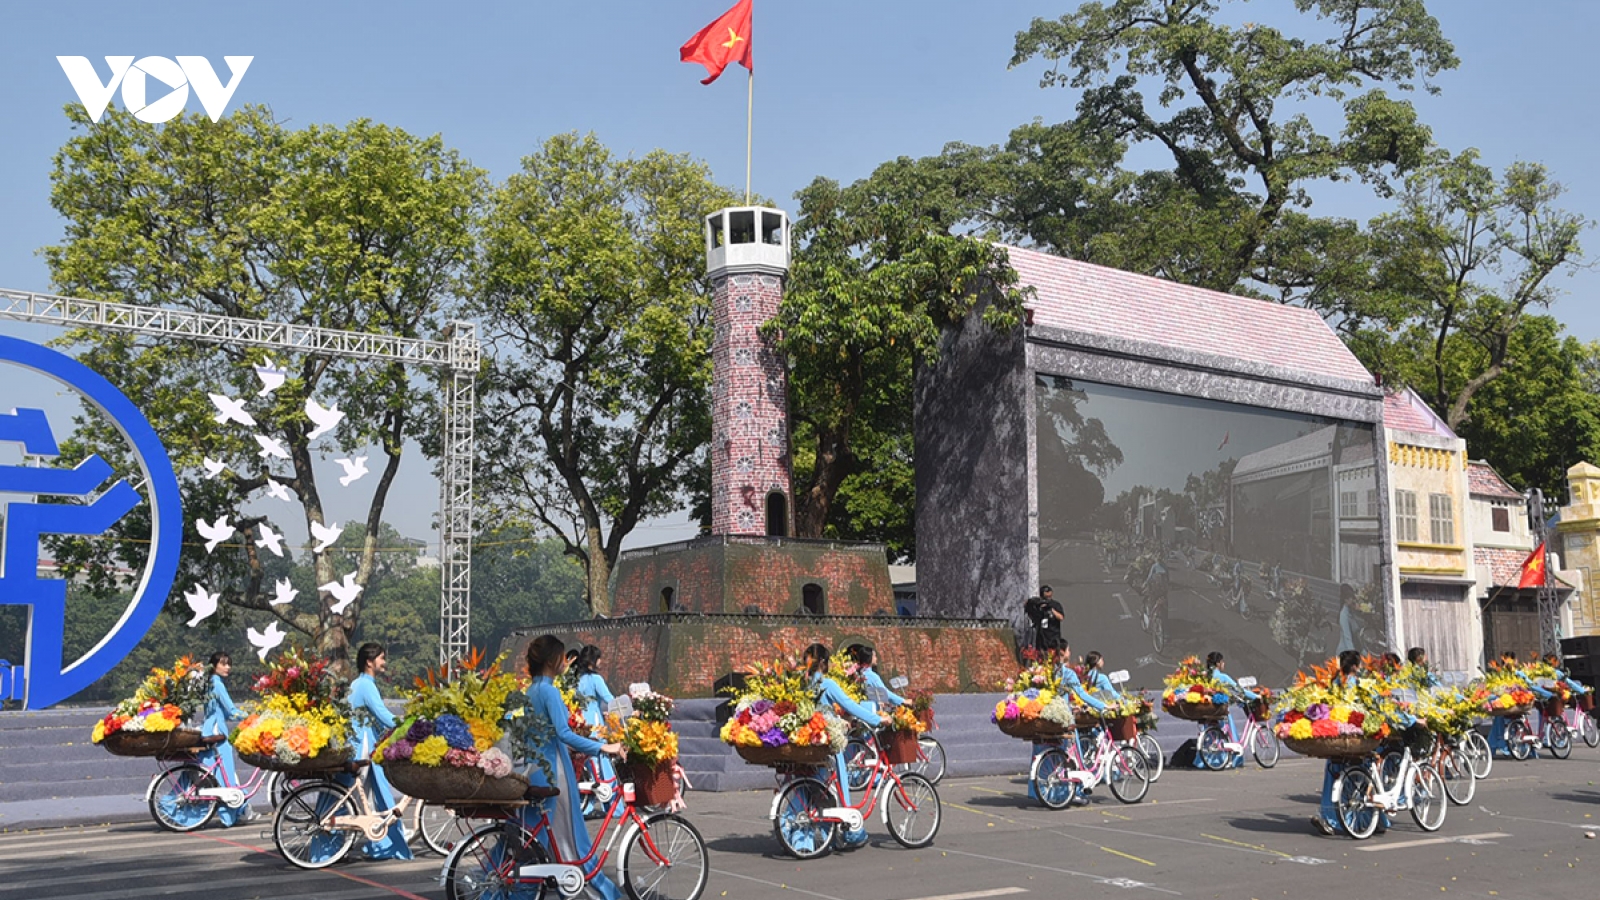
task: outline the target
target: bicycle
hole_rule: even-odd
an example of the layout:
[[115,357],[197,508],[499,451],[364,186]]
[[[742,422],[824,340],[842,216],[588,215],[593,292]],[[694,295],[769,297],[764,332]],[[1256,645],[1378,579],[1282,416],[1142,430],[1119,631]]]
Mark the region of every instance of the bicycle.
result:
[[462,830],[456,816],[442,806],[403,795],[391,809],[378,811],[361,775],[371,760],[360,760],[347,763],[342,772],[353,777],[348,785],[327,776],[308,780],[289,792],[272,819],[274,845],[289,863],[303,869],[321,869],[347,856],[359,835],[372,842],[383,839],[392,825],[400,821],[408,842],[420,837],[427,848],[444,857],[456,846],[449,838]]
[[1154,651],[1159,654],[1165,648],[1168,613],[1168,588],[1159,585],[1153,597],[1146,596],[1145,588],[1141,586],[1134,589],[1145,599],[1141,609],[1141,628],[1150,634]]
[[1479,780],[1486,779],[1492,770],[1493,755],[1486,737],[1474,727],[1460,740],[1460,747],[1470,766],[1474,778]]
[[[1277,764],[1281,752],[1278,738],[1265,723],[1267,713],[1265,701],[1257,700],[1243,705],[1246,716],[1243,738],[1235,741],[1231,719],[1225,715],[1220,721],[1204,724],[1197,745],[1197,752],[1208,769],[1229,768],[1235,754],[1242,760],[1245,747],[1250,747],[1252,756],[1261,769],[1271,769]],[[1241,679],[1241,687],[1253,686],[1253,679]]]
[[1463,740],[1436,734],[1428,763],[1439,773],[1444,790],[1451,803],[1458,806],[1464,806],[1470,803],[1475,793],[1477,777],[1473,770],[1473,765],[1462,745]]
[[1578,706],[1565,708],[1563,718],[1569,731],[1582,739],[1586,746],[1593,748],[1600,746],[1600,728],[1591,712]]
[[1555,758],[1564,760],[1570,756],[1574,739],[1573,730],[1566,719],[1567,706],[1561,699],[1555,698],[1541,705],[1541,723],[1542,745],[1548,749]]
[[1147,794],[1150,781],[1144,754],[1134,747],[1112,743],[1103,716],[1102,725],[1094,730],[1090,760],[1086,763],[1076,735],[1071,741],[1056,738],[1040,741],[1050,746],[1033,760],[1029,776],[1033,792],[1048,809],[1061,809],[1102,783],[1108,783],[1113,795],[1124,804],[1138,803]]
[[[1519,761],[1527,761],[1543,743],[1533,729],[1527,718],[1526,712],[1515,715],[1500,717],[1505,719],[1505,738],[1508,751],[1513,758]],[[1567,743],[1567,750],[1570,754],[1570,738]]]
[[580,808],[586,820],[596,818],[603,814],[619,786],[616,776],[608,779],[604,777],[599,760],[595,757],[573,753],[574,771],[580,774],[578,785],[580,797]]
[[[852,791],[864,789],[869,779],[879,751],[875,738],[869,730],[861,729],[852,734],[843,753],[846,764],[848,783]],[[916,761],[903,765],[903,771],[916,773],[923,776],[932,784],[938,785],[946,770],[946,757],[942,744],[925,731],[918,736]]]
[[798,859],[819,858],[831,851],[841,823],[850,831],[859,830],[881,802],[881,821],[897,843],[912,850],[931,845],[942,820],[942,809],[936,789],[928,778],[914,772],[897,772],[882,752],[874,752],[867,780],[857,791],[858,798],[852,803],[844,803],[839,771],[829,771],[826,780],[818,777],[816,766],[789,765],[778,768],[780,783],[769,813],[775,836],[788,854]]
[[[580,860],[562,860],[558,843],[552,839],[547,801],[560,796],[559,787],[531,787],[527,794],[539,807],[539,820],[530,828],[515,814],[527,802],[497,805],[452,804],[452,811],[464,820],[485,819],[493,822],[476,829],[449,854],[440,876],[447,900],[522,899],[541,900],[552,892],[563,898],[578,896],[604,866],[618,842],[617,876],[628,895],[636,900],[697,900],[703,892],[709,875],[709,858],[704,840],[692,823],[672,812],[642,813],[633,800],[631,783],[613,796],[587,854]],[[606,834],[613,822],[620,823],[608,840]]]
[[[182,833],[192,832],[208,824],[217,814],[222,805],[234,810],[246,805],[277,774],[258,769],[240,784],[230,785],[219,754],[203,766],[190,754],[157,758],[165,767],[152,777],[145,791],[145,799],[153,819],[162,829]],[[227,739],[221,734],[202,738],[203,747],[212,748]]]
[[[1364,762],[1357,761],[1342,770],[1333,784],[1333,798],[1341,826],[1353,839],[1366,839],[1377,831],[1383,815],[1409,810],[1418,827],[1427,832],[1435,832],[1443,825],[1449,802],[1442,802],[1445,792],[1439,773],[1430,766],[1416,763],[1409,741],[1392,764],[1386,757],[1371,756]],[[1385,769],[1391,770],[1386,778]]]

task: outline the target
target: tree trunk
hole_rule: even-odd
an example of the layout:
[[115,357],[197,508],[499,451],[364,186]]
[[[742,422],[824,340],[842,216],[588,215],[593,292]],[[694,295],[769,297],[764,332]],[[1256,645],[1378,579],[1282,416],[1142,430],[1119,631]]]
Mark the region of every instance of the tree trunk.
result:
[[795,536],[802,538],[822,538],[824,534],[832,504],[842,482],[852,471],[855,460],[849,448],[846,434],[843,429],[837,431],[818,427],[816,439],[817,449],[812,473],[807,489],[796,498],[795,521]]
[[612,606],[609,588],[611,561],[606,552],[601,529],[596,525],[592,525],[586,529],[586,542],[588,550],[586,573],[586,587],[590,608],[595,615],[607,616],[611,614]]

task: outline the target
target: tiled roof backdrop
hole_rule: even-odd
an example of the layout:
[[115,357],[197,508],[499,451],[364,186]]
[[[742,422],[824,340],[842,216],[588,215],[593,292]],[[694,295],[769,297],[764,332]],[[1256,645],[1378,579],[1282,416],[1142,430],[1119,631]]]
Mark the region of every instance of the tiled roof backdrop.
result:
[[1036,296],[1028,302],[1037,325],[1160,344],[1173,348],[1371,384],[1373,378],[1317,313],[1311,310],[1222,293],[1016,247],[1006,247],[1023,286],[1033,286]]
[[1438,435],[1453,438],[1457,435],[1443,422],[1421,398],[1408,388],[1386,392],[1384,403],[1384,424],[1386,428]]
[[1519,500],[1523,497],[1516,491],[1489,465],[1481,461],[1470,461],[1468,467],[1469,493],[1512,500]]

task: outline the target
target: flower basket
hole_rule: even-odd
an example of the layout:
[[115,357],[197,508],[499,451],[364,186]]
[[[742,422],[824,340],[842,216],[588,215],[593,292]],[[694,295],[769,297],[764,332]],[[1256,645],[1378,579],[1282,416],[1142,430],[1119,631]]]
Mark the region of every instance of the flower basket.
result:
[[1107,720],[1108,729],[1112,740],[1122,742],[1136,740],[1138,736],[1137,717],[1125,715]]
[[1380,742],[1375,738],[1359,735],[1340,735],[1331,737],[1293,738],[1285,737],[1281,738],[1283,744],[1295,752],[1305,756],[1319,758],[1337,758],[1358,757],[1370,753],[1378,747]]
[[917,733],[909,729],[879,730],[876,739],[887,763],[891,765],[907,765],[917,762],[918,744]]
[[1564,715],[1566,704],[1565,700],[1561,696],[1557,695],[1551,699],[1540,704],[1540,711],[1545,717],[1554,718],[1560,717]]
[[1025,740],[1038,741],[1057,739],[1065,736],[1067,730],[1058,723],[1040,719],[1030,719],[1019,718],[998,720],[997,724],[1002,732],[1009,736]]
[[258,769],[301,775],[312,775],[324,773],[341,768],[351,761],[354,755],[352,748],[333,748],[329,747],[312,757],[303,757],[297,762],[292,763],[286,762],[273,755],[238,751],[238,759]]
[[530,782],[527,778],[517,773],[499,777],[491,776],[478,766],[424,766],[405,759],[383,763],[384,773],[392,785],[402,793],[421,800],[438,803],[469,800],[488,803],[521,801]]
[[1576,708],[1584,713],[1592,712],[1594,708],[1593,693],[1586,693],[1576,697]]
[[782,766],[817,766],[825,764],[833,754],[829,746],[825,744],[811,745],[800,745],[789,743],[776,746],[751,746],[738,744],[734,745],[738,755],[747,762],[757,765],[777,767]]
[[1196,703],[1180,700],[1164,703],[1163,708],[1165,712],[1173,717],[1189,721],[1202,722],[1215,721],[1226,717],[1229,707],[1225,704],[1218,704],[1207,702]]
[[1534,708],[1532,704],[1524,704],[1516,706],[1504,708],[1495,708],[1490,710],[1490,715],[1497,718],[1502,717],[1512,717],[1525,715]]
[[934,720],[934,712],[932,708],[920,710],[915,713],[917,720],[922,723],[926,730],[931,730],[935,727]]
[[99,743],[114,755],[129,757],[155,757],[179,753],[201,747],[202,743],[200,731],[192,729],[181,728],[163,732],[143,732],[121,731],[106,735]]
[[677,791],[673,776],[674,758],[651,764],[628,764],[627,778],[633,785],[635,801],[638,805],[651,806],[664,806],[671,802],[676,795]]

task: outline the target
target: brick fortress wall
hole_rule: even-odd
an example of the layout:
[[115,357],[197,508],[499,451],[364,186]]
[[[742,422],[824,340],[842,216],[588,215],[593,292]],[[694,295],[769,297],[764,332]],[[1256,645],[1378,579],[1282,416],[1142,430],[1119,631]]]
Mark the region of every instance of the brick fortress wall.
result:
[[957,627],[923,621],[845,617],[808,621],[802,616],[695,617],[674,615],[641,619],[563,623],[516,633],[504,645],[521,671],[529,641],[541,634],[555,634],[572,647],[579,643],[598,645],[602,650],[601,669],[614,691],[624,691],[629,683],[648,682],[656,689],[678,698],[713,698],[715,681],[784,650],[797,653],[816,640],[835,648],[857,642],[876,646],[885,677],[905,675],[913,688],[945,693],[993,691],[1016,671],[1017,651],[1013,629],[1003,623]]
[[681,611],[705,613],[745,613],[751,606],[768,615],[799,612],[806,584],[821,586],[827,614],[869,616],[890,613],[896,608],[882,545],[794,539],[709,536],[682,543],[624,552],[618,562],[613,601],[614,615],[644,615],[668,612],[662,594],[667,588]]
[[763,274],[733,274],[715,280],[713,299],[714,336],[713,349],[712,534],[766,535],[767,496],[774,491],[784,495],[784,534],[792,517],[789,472],[786,368],[783,358],[759,329],[776,315],[783,296],[783,279]]

